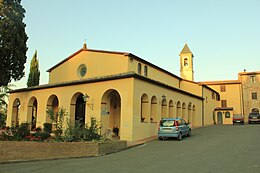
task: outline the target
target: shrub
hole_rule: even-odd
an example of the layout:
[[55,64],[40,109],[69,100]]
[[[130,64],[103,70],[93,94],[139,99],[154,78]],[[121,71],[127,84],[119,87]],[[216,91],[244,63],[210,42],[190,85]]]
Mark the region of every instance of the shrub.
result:
[[25,139],[26,136],[30,135],[29,124],[30,123],[23,123],[18,127],[17,131],[16,129],[14,129],[13,134],[13,139],[16,141],[20,141],[24,139]]
[[67,129],[65,130],[64,137],[64,141],[70,142],[81,141],[87,141],[100,140],[101,138],[100,131],[101,129],[100,122],[99,122],[93,117],[91,117],[91,121],[89,127],[88,125],[84,126],[81,122],[83,121],[79,120],[75,121],[75,123],[68,122],[68,119],[67,122]]
[[70,121],[67,118],[67,129],[65,131],[64,136],[64,140],[68,142],[71,142],[78,141],[82,140],[83,130],[84,127],[83,126],[80,120],[76,120],[75,123],[68,122]]
[[6,114],[4,114],[0,112],[0,129],[6,128],[5,127],[6,123],[6,118],[7,118]]
[[61,130],[63,129],[57,129],[52,132],[54,133],[56,137],[61,137],[63,131]]
[[2,132],[2,134],[0,136],[0,141],[9,141],[13,140],[13,136],[10,131],[6,131]]
[[63,132],[63,128],[64,118],[68,116],[68,114],[64,108],[59,108],[59,109],[58,113],[54,113],[53,109],[47,109],[46,111],[49,117],[53,123],[56,123],[57,127],[56,125],[56,129],[57,130],[53,131],[57,139],[60,140],[64,137],[60,136],[62,135],[64,131]]
[[50,137],[50,133],[46,132],[37,132],[33,134],[33,137],[36,138],[37,141],[43,141]]
[[44,132],[51,133],[52,131],[52,123],[45,123],[43,124],[44,128],[44,130],[43,128]]
[[37,132],[42,132],[42,131],[41,127],[38,127],[33,130]]
[[89,141],[96,140],[100,140],[101,138],[100,131],[101,133],[101,127],[100,122],[99,122],[95,119],[97,118],[91,117],[91,121],[89,127],[87,124],[83,131],[83,140]]

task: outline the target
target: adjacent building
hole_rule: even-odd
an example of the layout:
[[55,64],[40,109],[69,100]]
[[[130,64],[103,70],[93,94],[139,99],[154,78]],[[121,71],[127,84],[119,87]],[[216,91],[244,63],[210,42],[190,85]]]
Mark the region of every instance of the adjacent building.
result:
[[246,123],[248,120],[248,116],[250,112],[259,112],[260,106],[260,100],[258,96],[260,93],[260,72],[248,72],[247,73],[245,69],[244,72],[238,73],[238,79],[236,80],[214,81],[200,82],[210,87],[216,91],[220,94],[220,101],[218,107],[215,108],[216,115],[215,119],[217,124],[232,124],[232,118],[234,114],[240,114],[244,116]]

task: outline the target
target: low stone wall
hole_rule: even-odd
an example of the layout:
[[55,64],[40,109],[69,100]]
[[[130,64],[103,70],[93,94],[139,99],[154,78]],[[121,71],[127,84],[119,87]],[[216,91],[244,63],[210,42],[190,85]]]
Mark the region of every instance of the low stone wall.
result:
[[116,152],[127,148],[127,141],[113,141],[99,142],[101,143],[95,142],[32,142],[10,141],[0,141],[0,162],[20,161],[33,160],[51,159],[64,158],[87,157],[95,156],[99,156],[107,154]]

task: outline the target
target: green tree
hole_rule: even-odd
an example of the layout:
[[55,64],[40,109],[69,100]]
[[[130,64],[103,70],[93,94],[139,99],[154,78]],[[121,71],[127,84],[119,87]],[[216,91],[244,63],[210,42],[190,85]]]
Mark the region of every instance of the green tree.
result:
[[11,87],[14,87],[14,85],[10,84],[8,86],[4,86],[0,87],[0,109],[5,109],[3,108],[7,107],[7,102],[6,102],[8,98],[9,95],[8,94],[9,91],[11,91]]
[[37,57],[37,51],[35,51],[34,55],[31,61],[30,67],[30,71],[27,83],[28,88],[29,87],[34,86],[38,86],[39,84],[40,77],[39,64]]
[[25,26],[27,26],[23,23],[23,19],[25,16],[25,10],[21,4],[21,0],[0,0],[0,75],[0,86],[6,86],[12,79],[16,81],[21,79],[24,75],[24,71],[26,60],[26,56],[27,48],[26,43],[28,38],[25,30]]
[[7,110],[8,102],[7,104],[8,95],[8,91],[10,91],[12,86],[15,86],[13,85],[8,84],[10,85],[6,86],[0,87],[0,129],[4,127],[5,125],[6,118],[7,114]]

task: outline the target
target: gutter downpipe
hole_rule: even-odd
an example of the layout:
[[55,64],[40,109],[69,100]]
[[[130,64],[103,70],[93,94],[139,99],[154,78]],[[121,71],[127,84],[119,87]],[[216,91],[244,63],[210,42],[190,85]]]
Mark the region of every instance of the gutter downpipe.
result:
[[240,98],[241,106],[240,105],[241,112],[244,118],[245,114],[245,112],[244,109],[245,111],[244,105],[245,107],[244,102],[244,95],[243,82],[243,78],[242,80],[243,76],[240,74],[238,74],[238,78],[240,82],[240,87],[239,87],[241,95],[240,94]]
[[242,100],[241,103],[241,107],[242,111],[241,111],[243,115],[244,117],[245,115],[244,109],[245,111],[244,105],[245,107],[244,102],[244,93],[242,81],[241,82],[240,88],[241,92],[240,90],[241,94],[242,99],[241,97]]

